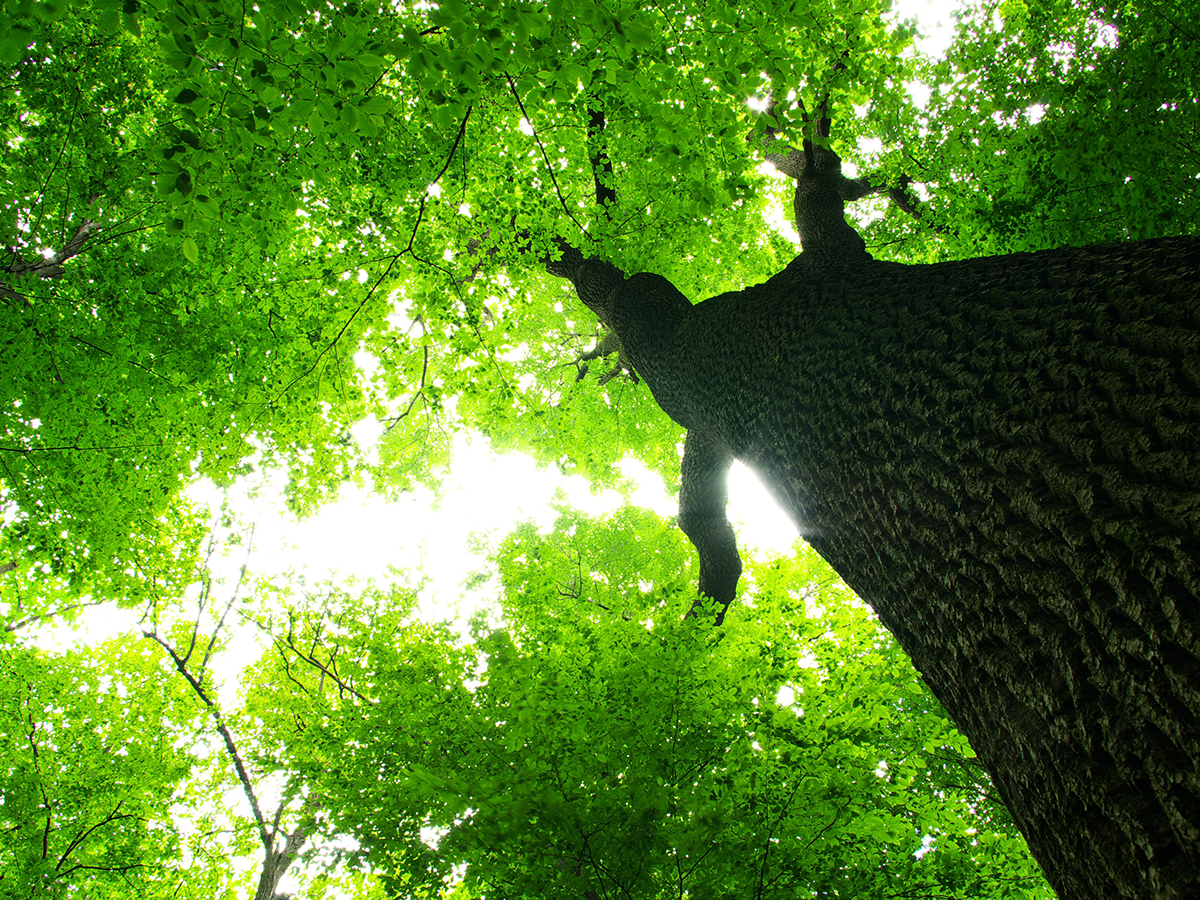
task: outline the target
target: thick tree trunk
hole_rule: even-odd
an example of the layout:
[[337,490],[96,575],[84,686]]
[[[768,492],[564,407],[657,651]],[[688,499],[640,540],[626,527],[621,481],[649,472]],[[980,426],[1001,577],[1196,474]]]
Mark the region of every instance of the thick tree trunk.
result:
[[[691,305],[666,280],[650,274],[631,277],[569,249],[549,270],[572,279],[581,297],[620,336],[633,364],[665,411],[689,429],[679,519],[700,552],[701,589],[728,605],[740,570],[716,480],[735,456],[763,474],[804,534],[891,629],[979,754],[1055,889],[1067,900],[1200,897],[1200,239],[1186,238],[916,266],[875,262],[834,228],[768,283]],[[799,180],[798,217],[811,182]]]
[[916,266],[863,261],[843,267],[801,258],[764,285],[697,304],[640,370],[668,413],[762,472],[809,540],[890,627],[976,749],[1053,885],[1063,898],[1191,898],[1200,894],[1200,240],[1170,240]]

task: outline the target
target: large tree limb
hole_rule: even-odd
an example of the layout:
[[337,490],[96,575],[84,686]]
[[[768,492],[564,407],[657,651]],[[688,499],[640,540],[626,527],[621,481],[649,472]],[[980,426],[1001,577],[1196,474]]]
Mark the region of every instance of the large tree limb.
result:
[[[313,802],[311,797],[306,797],[299,811],[300,823],[294,830],[287,834],[283,845],[277,849],[268,849],[255,894],[255,900],[272,900],[277,896],[276,891],[279,883],[286,871],[295,860],[311,833],[311,827],[306,822],[312,812]],[[273,822],[273,834],[280,835],[280,824],[285,804],[281,800]]]
[[700,564],[699,591],[701,595],[689,615],[695,614],[703,605],[705,596],[722,604],[716,618],[716,624],[722,624],[726,610],[735,597],[737,584],[742,568],[735,535],[727,517],[727,477],[733,458],[729,451],[711,439],[702,429],[692,428],[687,432],[681,476],[679,525],[697,549]]
[[[851,178],[842,174],[840,157],[828,146],[831,124],[827,109],[828,99],[827,94],[821,104],[818,118],[814,121],[801,104],[802,119],[805,129],[802,150],[780,141],[777,129],[770,127],[766,129],[761,140],[766,159],[780,172],[797,181],[797,197],[803,179],[812,177],[814,172],[822,172],[825,180],[835,191],[843,203],[852,202],[874,195],[886,194],[893,205],[914,218],[922,218],[919,202],[908,189],[913,180],[906,174],[902,174],[897,184],[868,177]],[[775,105],[773,100],[766,111],[770,115],[774,115]],[[801,212],[797,209],[797,226],[799,230]]]
[[[867,256],[862,238],[844,219],[845,194],[854,192],[855,188],[842,172],[841,158],[827,145],[831,121],[827,112],[828,95],[821,102],[818,117],[814,120],[801,103],[800,107],[803,126],[803,142],[800,150],[784,144],[767,154],[768,160],[780,171],[797,181],[793,204],[796,227],[800,235],[805,260],[847,263]],[[765,147],[770,147],[779,140],[775,128],[768,128],[762,140]],[[773,99],[766,112],[774,118],[775,104]]]

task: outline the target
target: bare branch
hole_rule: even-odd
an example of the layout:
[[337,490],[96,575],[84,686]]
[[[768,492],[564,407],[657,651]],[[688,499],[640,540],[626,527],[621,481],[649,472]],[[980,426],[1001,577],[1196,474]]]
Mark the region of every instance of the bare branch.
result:
[[231,731],[226,724],[219,708],[198,679],[188,669],[186,659],[180,656],[169,642],[153,631],[143,631],[143,636],[158,643],[166,652],[179,672],[205,706],[225,744],[239,781],[251,808],[265,852],[269,857],[273,850],[273,837],[268,828],[247,769],[242,759]]

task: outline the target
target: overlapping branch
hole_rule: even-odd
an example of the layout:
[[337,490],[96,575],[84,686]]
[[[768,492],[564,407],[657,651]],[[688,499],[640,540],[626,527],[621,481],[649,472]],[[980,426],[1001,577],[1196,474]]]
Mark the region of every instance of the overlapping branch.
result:
[[[85,220],[63,248],[48,257],[42,257],[29,261],[23,258],[15,247],[11,247],[6,250],[9,260],[3,271],[14,276],[32,276],[44,279],[60,278],[65,272],[64,264],[81,252],[86,242],[99,228],[98,224],[90,220]],[[0,280],[0,297],[24,303],[30,302],[26,295],[16,290],[5,280]]]

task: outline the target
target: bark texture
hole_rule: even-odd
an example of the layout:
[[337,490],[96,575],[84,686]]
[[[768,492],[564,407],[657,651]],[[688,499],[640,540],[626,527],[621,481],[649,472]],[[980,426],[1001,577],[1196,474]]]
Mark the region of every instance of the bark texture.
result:
[[802,255],[767,283],[690,306],[663,278],[641,274],[625,281],[613,267],[565,255],[557,270],[620,336],[631,361],[665,411],[689,430],[683,485],[681,522],[700,552],[702,589],[728,604],[736,581],[736,551],[715,510],[725,493],[712,485],[734,457],[759,470],[807,538],[891,629],[977,751],[1054,887],[1063,898],[1192,898],[1200,891],[1200,239],[1183,238],[916,266],[876,262],[849,244]]

